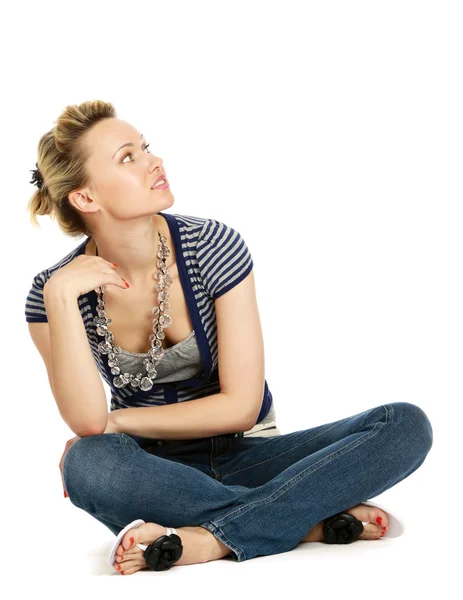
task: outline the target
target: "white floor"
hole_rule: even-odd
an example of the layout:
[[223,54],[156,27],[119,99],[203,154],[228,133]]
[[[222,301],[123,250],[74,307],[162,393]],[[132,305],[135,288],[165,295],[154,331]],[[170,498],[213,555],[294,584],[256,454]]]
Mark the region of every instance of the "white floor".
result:
[[[85,531],[94,533],[93,538],[84,543],[76,527],[74,548],[69,550],[55,572],[65,576],[67,590],[72,586],[72,571],[76,576],[76,584],[81,591],[92,595],[92,591],[111,586],[110,581],[115,581],[118,590],[127,589],[127,593],[140,591],[158,593],[160,588],[168,594],[181,590],[207,593],[216,598],[242,596],[252,599],[256,594],[273,597],[300,594],[309,597],[314,593],[332,598],[359,598],[365,594],[388,598],[396,594],[400,600],[413,592],[414,598],[452,591],[451,578],[456,582],[458,572],[457,557],[445,557],[447,536],[458,536],[458,525],[451,525],[451,517],[436,518],[439,508],[430,505],[428,501],[413,501],[397,489],[376,497],[377,502],[396,510],[405,522],[406,528],[404,535],[398,538],[373,541],[358,540],[350,545],[330,545],[322,543],[300,544],[288,553],[259,557],[240,563],[225,559],[200,565],[176,566],[165,572],[142,571],[132,575],[123,576],[105,564],[105,554],[114,537],[99,523]],[[450,571],[453,558],[455,571]]]

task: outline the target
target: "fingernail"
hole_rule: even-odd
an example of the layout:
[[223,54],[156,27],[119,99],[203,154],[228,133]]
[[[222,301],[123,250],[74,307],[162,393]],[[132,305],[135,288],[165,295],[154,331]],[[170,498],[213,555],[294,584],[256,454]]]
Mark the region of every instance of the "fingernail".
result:
[[118,264],[114,263],[113,264],[112,262],[113,266],[118,267]]
[[376,519],[376,521],[380,526],[382,525],[381,520],[382,522],[382,518],[378,516]]
[[68,496],[67,492],[65,490],[64,492],[64,498],[67,498]]
[[131,548],[134,543],[134,538],[130,538],[130,546]]
[[130,287],[127,281],[123,278],[121,278],[124,282],[126,285],[126,287]]

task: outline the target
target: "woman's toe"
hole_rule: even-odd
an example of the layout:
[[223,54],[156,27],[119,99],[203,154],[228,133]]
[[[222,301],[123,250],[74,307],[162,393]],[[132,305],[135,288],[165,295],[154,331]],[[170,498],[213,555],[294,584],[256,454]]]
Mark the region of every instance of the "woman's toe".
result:
[[122,549],[122,551],[126,550],[132,547],[136,544],[140,542],[138,541],[139,535],[139,533],[137,529],[130,529],[124,536],[121,543]]
[[359,539],[376,539],[382,537],[382,533],[383,529],[380,526],[373,523],[368,523],[363,525],[364,528],[362,534],[360,534]]
[[128,560],[124,560],[120,563],[115,565],[115,567],[119,572],[123,572],[124,575],[133,573],[137,571],[146,566],[146,561],[134,558]]
[[376,523],[379,527],[383,528],[388,526],[388,519],[387,514],[383,511],[379,509],[375,509],[370,515],[370,522],[372,523]]

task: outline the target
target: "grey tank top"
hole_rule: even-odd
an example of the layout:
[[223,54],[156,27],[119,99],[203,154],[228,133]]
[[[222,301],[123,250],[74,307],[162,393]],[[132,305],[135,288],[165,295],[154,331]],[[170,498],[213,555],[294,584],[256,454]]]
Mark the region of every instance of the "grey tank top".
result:
[[[155,383],[166,383],[188,379],[199,375],[205,370],[194,329],[185,339],[165,350],[165,354],[156,366],[157,373]],[[148,357],[149,353],[136,353],[122,350],[118,355],[121,370],[135,374],[139,372],[145,373],[145,366],[142,360]],[[244,433],[244,436],[256,436],[269,437],[280,434],[275,421],[276,417],[273,402],[267,416],[250,430]]]
[[[192,378],[201,374],[205,370],[194,330],[185,339],[169,348],[164,350],[165,353],[161,360],[156,366],[157,374],[155,380],[156,383],[165,383]],[[118,355],[118,359],[121,365],[121,370],[129,372],[133,374],[140,372],[145,373],[145,366],[142,361],[150,355],[147,353],[134,353],[123,350]]]

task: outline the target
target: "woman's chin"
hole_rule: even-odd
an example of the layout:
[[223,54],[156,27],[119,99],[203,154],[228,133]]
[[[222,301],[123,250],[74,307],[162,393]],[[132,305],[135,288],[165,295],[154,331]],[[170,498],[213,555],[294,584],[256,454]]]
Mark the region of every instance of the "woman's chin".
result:
[[170,187],[169,190],[164,191],[167,193],[163,194],[162,200],[160,197],[159,201],[160,203],[163,199],[164,200],[165,208],[168,208],[172,206],[174,202],[174,196],[170,191]]

